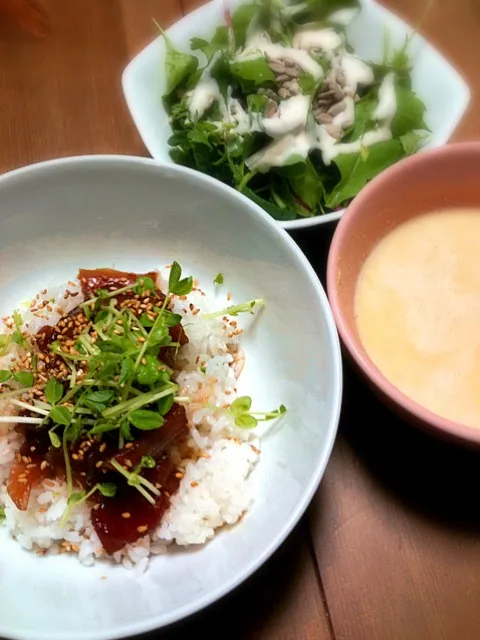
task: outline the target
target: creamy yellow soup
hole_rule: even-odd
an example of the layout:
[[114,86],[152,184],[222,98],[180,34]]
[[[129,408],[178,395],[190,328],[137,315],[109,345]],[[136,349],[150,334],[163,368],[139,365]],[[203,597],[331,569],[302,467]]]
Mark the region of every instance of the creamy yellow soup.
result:
[[425,214],[402,224],[380,241],[365,261],[358,280],[355,296],[355,316],[361,342],[378,369],[404,394],[438,415],[480,429],[480,209],[450,209]]

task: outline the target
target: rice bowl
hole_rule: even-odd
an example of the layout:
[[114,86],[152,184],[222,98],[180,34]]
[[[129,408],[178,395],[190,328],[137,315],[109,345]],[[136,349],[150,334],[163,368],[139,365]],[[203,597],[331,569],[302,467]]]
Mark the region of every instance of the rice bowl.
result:
[[[103,156],[59,160],[28,167],[0,178],[0,318],[12,313],[45,289],[61,295],[66,281],[75,279],[79,268],[94,269],[102,266],[143,275],[179,259],[185,274],[193,274],[206,294],[203,301],[213,312],[235,303],[265,298],[262,312],[234,317],[244,331],[236,337],[244,355],[244,368],[235,384],[231,366],[227,384],[237,386],[238,397],[252,397],[252,411],[267,412],[284,404],[288,410],[281,420],[264,424],[267,432],[259,431],[260,446],[245,429],[233,437],[247,438],[237,478],[249,470],[250,497],[215,516],[199,535],[203,538],[217,532],[204,543],[186,546],[163,537],[160,552],[153,557],[140,543],[133,559],[123,553],[120,562],[101,557],[85,568],[74,551],[43,555],[24,549],[5,526],[0,527],[0,573],[2,580],[0,607],[0,636],[25,640],[103,640],[128,636],[158,628],[196,612],[230,591],[266,561],[293,528],[313,496],[328,461],[337,428],[341,397],[341,363],[337,334],[324,293],[310,265],[289,237],[248,200],[206,176],[177,167],[162,167],[146,159]],[[193,472],[206,479],[207,468],[215,456],[185,470],[185,482],[200,482]],[[232,441],[221,450],[230,474]],[[246,515],[231,527],[227,518],[235,518],[248,502]],[[224,285],[213,284],[218,272],[224,275]],[[122,560],[126,558],[136,569],[126,570]],[[193,344],[198,340],[190,328],[189,338]],[[262,451],[258,457],[250,445]],[[175,494],[181,502],[181,488]],[[217,528],[219,520],[228,523]]]

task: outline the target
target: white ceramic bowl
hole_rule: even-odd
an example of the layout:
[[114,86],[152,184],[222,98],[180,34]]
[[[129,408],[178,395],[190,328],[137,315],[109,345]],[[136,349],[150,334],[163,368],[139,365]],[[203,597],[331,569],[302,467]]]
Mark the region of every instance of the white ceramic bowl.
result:
[[146,573],[139,578],[121,567],[101,563],[86,569],[73,556],[39,557],[22,549],[0,528],[0,636],[24,640],[100,640],[123,637],[158,628],[195,612],[227,593],[251,574],[275,551],[302,515],[317,488],[331,452],[339,419],[342,385],[341,358],[336,330],[324,291],[311,266],[293,241],[267,214],[237,192],[200,173],[175,166],[160,166],[152,160],[117,156],[96,156],[56,160],[17,170],[0,178],[0,312],[3,316],[35,292],[75,277],[78,268],[107,266],[140,272],[179,260],[185,272],[196,275],[208,291],[217,272],[222,272],[233,302],[265,296],[267,306],[242,341],[247,360],[238,392],[252,395],[260,411],[284,403],[288,409],[284,422],[266,436],[260,462],[254,472],[255,504],[243,521],[202,548],[155,557]]
[[[470,101],[470,91],[463,79],[442,55],[420,36],[416,36],[411,45],[413,63],[412,80],[414,89],[427,106],[426,121],[432,132],[426,148],[439,147],[447,142],[462,118]],[[165,53],[164,39],[160,37],[150,44],[129,63],[123,74],[123,91],[131,114],[145,145],[153,158],[160,162],[171,163],[167,141],[172,131],[161,98],[165,91],[165,76],[161,71]],[[390,32],[392,45],[401,47],[412,30],[406,23],[373,0],[362,0],[362,10],[347,30],[348,40],[358,55],[367,60],[378,62],[382,59],[385,30]],[[191,37],[196,36],[210,39],[219,23],[223,24],[223,0],[213,0],[180,20],[167,31],[168,36],[179,49],[188,51]],[[342,210],[331,214],[278,223],[288,230],[319,225],[339,219],[344,214]],[[234,8],[248,0],[232,0],[230,4]]]

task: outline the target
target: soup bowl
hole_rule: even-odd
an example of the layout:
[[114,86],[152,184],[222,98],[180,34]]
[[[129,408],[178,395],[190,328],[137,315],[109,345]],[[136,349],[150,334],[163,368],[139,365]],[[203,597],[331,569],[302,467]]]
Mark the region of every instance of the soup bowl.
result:
[[452,144],[402,161],[373,180],[352,203],[336,229],[329,253],[327,272],[327,291],[339,333],[346,352],[358,370],[382,400],[403,417],[409,421],[440,436],[472,445],[480,445],[480,429],[463,425],[439,416],[409,398],[382,374],[367,353],[360,339],[355,316],[355,294],[358,278],[365,260],[375,246],[388,234],[399,225],[415,217],[431,211],[451,208],[480,207],[480,190],[478,185],[480,172],[480,142]]

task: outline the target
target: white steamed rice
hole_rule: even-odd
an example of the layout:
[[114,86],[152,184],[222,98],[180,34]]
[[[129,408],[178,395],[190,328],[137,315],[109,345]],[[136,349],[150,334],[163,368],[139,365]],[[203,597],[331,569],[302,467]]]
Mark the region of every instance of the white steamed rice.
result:
[[[189,461],[182,461],[184,474],[178,492],[173,496],[170,507],[157,530],[114,554],[112,560],[140,572],[146,569],[150,555],[166,552],[169,545],[200,545],[211,539],[220,527],[238,522],[252,505],[250,475],[259,458],[259,440],[254,432],[237,428],[229,414],[205,408],[205,404],[221,407],[231,404],[237,395],[237,380],[243,366],[243,356],[238,344],[241,331],[233,318],[228,322],[221,318],[205,319],[201,313],[215,310],[224,303],[217,300],[212,310],[206,295],[197,287],[186,297],[174,299],[174,310],[184,317],[183,323],[190,342],[180,349],[177,364],[180,370],[177,376],[182,396],[188,396],[193,401],[185,405],[190,428],[189,445],[196,455]],[[5,510],[4,525],[21,546],[41,554],[69,552],[76,554],[85,566],[107,556],[91,524],[89,506],[76,506],[65,525],[60,523],[67,501],[67,490],[64,484],[48,480],[32,491],[28,509],[22,512],[17,509],[7,494],[6,484],[15,453],[23,440],[13,429],[13,425],[3,423],[0,428],[0,504]],[[61,316],[83,301],[79,284],[69,282],[66,286],[42,292],[33,305],[20,309],[29,333],[35,334],[44,324],[55,325]],[[7,368],[13,357],[9,354],[0,360],[0,369]],[[169,271],[163,270],[159,277],[160,286],[164,290]],[[4,319],[0,324],[0,333],[10,331],[10,323]],[[6,415],[10,407],[0,404],[1,415]],[[65,299],[65,289],[79,294]],[[38,311],[43,301],[49,305]]]

